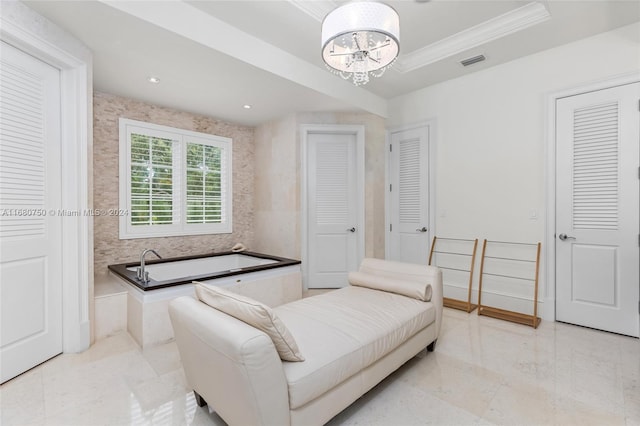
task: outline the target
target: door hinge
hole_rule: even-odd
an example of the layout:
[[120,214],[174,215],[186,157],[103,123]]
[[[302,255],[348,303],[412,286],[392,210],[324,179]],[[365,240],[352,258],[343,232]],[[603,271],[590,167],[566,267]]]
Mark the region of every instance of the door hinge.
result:
[[392,184],[390,184],[389,187],[389,191],[392,192]]
[[391,153],[392,151],[392,144],[389,145],[390,151]]
[[390,224],[390,233],[392,230],[392,224]]

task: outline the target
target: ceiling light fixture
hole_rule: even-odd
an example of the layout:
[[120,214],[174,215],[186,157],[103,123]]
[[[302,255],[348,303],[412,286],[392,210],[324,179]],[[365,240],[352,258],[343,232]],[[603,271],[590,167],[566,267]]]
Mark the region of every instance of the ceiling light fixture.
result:
[[247,104],[243,105],[243,108],[246,109],[250,109],[253,107],[251,106],[252,105]]
[[151,76],[147,78],[147,79],[149,83],[156,84],[160,83],[160,79],[159,78],[154,76]]
[[356,86],[366,84],[369,80],[369,74],[379,78],[395,61],[399,52],[399,17],[397,12],[386,4],[375,2],[364,1],[349,3],[337,8],[328,14],[322,22],[322,57],[328,68],[345,79],[351,78]]

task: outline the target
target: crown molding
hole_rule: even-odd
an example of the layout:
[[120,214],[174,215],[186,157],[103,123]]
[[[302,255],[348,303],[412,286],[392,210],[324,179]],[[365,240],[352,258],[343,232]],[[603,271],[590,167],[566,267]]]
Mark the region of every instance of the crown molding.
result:
[[531,2],[526,5],[503,14],[424,47],[399,57],[393,69],[401,73],[407,73],[467,50],[520,31],[532,26],[548,20],[551,16],[544,4],[537,2]]
[[291,4],[297,8],[313,18],[319,22],[322,22],[327,14],[339,6],[335,1],[330,0],[326,1],[319,1],[297,0],[288,0]]

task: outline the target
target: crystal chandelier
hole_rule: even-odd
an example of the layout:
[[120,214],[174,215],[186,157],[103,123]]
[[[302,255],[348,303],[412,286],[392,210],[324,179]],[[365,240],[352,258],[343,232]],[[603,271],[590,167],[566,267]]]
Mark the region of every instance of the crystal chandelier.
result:
[[328,68],[345,79],[351,78],[356,86],[366,84],[369,80],[369,74],[379,78],[395,61],[399,52],[399,17],[396,11],[388,5],[376,2],[363,1],[350,3],[337,8],[327,15],[322,24],[322,56]]

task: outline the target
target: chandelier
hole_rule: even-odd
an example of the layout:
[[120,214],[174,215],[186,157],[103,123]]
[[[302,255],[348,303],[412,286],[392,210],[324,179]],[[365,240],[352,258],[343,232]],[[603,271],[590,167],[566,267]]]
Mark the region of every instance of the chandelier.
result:
[[352,78],[355,85],[363,85],[369,82],[369,76],[380,77],[395,61],[399,52],[399,17],[396,11],[388,5],[376,2],[363,1],[349,3],[335,9],[326,16],[322,24],[322,57],[328,68],[345,79]]

